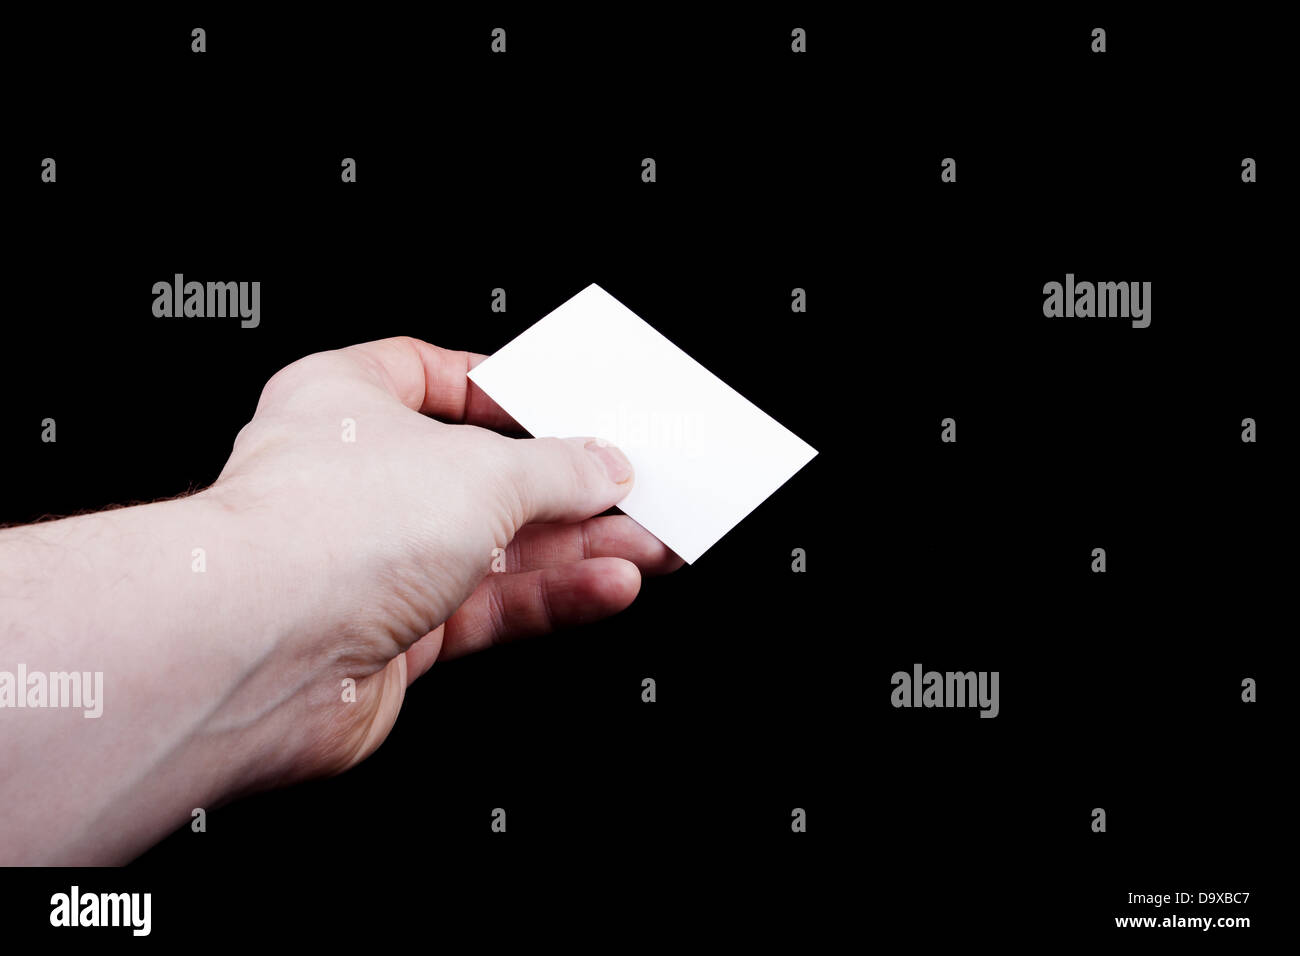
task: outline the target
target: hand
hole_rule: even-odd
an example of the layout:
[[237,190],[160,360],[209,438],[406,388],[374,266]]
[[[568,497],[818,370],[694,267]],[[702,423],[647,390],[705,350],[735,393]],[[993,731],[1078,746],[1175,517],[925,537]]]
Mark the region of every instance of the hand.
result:
[[[640,588],[640,572],[670,572],[683,562],[627,516],[594,517],[619,502],[633,486],[633,470],[621,452],[594,438],[511,439],[489,429],[523,430],[465,376],[483,356],[441,349],[410,338],[395,338],[309,356],[278,372],[266,385],[252,420],[239,434],[232,454],[210,494],[251,529],[248,535],[292,577],[292,624],[267,662],[271,681],[288,672],[311,686],[257,721],[277,759],[260,764],[266,784],[344,770],[371,754],[392,728],[408,685],[440,659],[449,659],[501,642],[607,616],[628,607]],[[342,703],[344,678],[356,680],[356,703]]]
[[[374,752],[392,727],[408,686],[435,663],[504,641],[614,614],[635,599],[643,572],[669,572],[682,561],[626,516],[599,517],[632,487],[633,472],[622,454],[592,439],[512,439],[490,429],[519,427],[465,377],[480,357],[400,337],[306,357],[273,376],[215,485],[188,497],[0,531],[0,790],[0,864],[95,864],[124,862],[204,809],[248,792],[347,769]],[[103,679],[94,707],[8,706],[5,695],[26,694],[7,667]]]

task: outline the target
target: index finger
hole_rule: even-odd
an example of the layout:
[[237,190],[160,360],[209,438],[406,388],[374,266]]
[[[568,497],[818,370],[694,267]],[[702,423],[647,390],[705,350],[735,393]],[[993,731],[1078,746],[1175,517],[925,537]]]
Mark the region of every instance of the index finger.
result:
[[389,391],[410,408],[445,421],[476,425],[501,431],[525,432],[523,428],[472,381],[467,378],[467,372],[488,357],[484,354],[442,348],[408,336],[400,336],[351,346],[341,350],[367,365]]

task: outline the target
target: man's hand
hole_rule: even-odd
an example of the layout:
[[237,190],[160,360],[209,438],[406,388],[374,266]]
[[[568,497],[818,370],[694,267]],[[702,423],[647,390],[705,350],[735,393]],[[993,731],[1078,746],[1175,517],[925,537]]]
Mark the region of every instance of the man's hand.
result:
[[[633,472],[622,454],[593,438],[511,439],[492,429],[520,431],[465,375],[483,357],[398,338],[307,356],[272,377],[215,485],[188,498],[0,531],[0,669],[21,661],[30,670],[104,671],[103,715],[91,721],[69,711],[0,709],[0,863],[97,863],[125,861],[189,819],[192,807],[210,807],[242,793],[348,769],[374,751],[392,728],[408,685],[438,660],[615,613],[635,599],[642,574],[670,571],[682,561],[626,516],[594,517],[619,502],[632,486]],[[204,574],[189,562],[197,546],[204,547]],[[355,703],[344,699],[348,680],[355,681]]]
[[[287,701],[284,719],[272,721],[274,738],[296,734],[301,745],[268,767],[274,778],[344,770],[374,751],[393,726],[407,686],[435,663],[503,641],[613,614],[629,605],[640,588],[640,571],[670,571],[682,562],[627,516],[594,517],[622,500],[633,484],[632,468],[621,453],[594,438],[512,439],[490,429],[522,430],[465,376],[484,356],[444,350],[410,338],[395,338],[309,356],[285,368],[267,383],[252,421],[243,429],[211,494],[250,527],[249,537],[275,553],[295,580],[295,626],[276,651],[287,667],[311,669],[314,691]],[[357,704],[340,705],[341,683],[347,676],[357,680]]]

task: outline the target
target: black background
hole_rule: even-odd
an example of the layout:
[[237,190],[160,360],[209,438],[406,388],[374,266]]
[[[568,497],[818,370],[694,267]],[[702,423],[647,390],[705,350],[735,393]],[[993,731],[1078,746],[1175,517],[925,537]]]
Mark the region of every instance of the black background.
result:
[[[8,269],[0,439],[5,523],[173,495],[212,482],[268,376],[302,354],[400,333],[488,354],[595,281],[821,453],[693,567],[647,583],[633,608],[609,621],[436,667],[413,688],[390,739],[349,774],[214,810],[203,835],[183,828],[124,871],[2,871],[0,909],[13,933],[48,934],[49,894],[67,889],[152,891],[155,940],[232,939],[267,920],[273,933],[354,944],[411,930],[430,946],[462,926],[489,944],[507,933],[601,943],[786,941],[812,950],[893,937],[928,943],[1096,938],[1110,945],[1251,945],[1268,935],[1280,843],[1278,722],[1288,673],[1278,649],[1289,630],[1280,453],[1293,436],[1281,403],[1292,354],[1282,246],[1283,31],[1253,9],[1143,21],[1101,7],[1050,15],[924,10],[856,17],[832,7],[718,11],[627,8],[598,13],[310,11],[282,19],[174,9],[162,16],[72,15],[10,21],[4,190]],[[919,661],[928,669],[1001,671],[1001,715],[891,708],[889,675]],[[153,318],[151,285],[178,272],[197,279],[262,281],[262,324]],[[1043,318],[1042,287],[1070,271],[1080,280],[1152,282],[1152,325]],[[1112,917],[1156,912],[1127,905],[1128,892],[1252,890],[1245,909],[1171,907],[1184,915],[1250,915],[1250,930],[1116,930]],[[100,945],[127,931],[66,929]],[[489,53],[492,27],[508,29],[508,54]],[[808,54],[790,53],[792,27],[808,29]],[[1108,29],[1108,53],[1088,51],[1094,25]],[[1241,183],[1242,157],[1258,160],[1260,183]],[[1239,700],[1245,676],[1260,681],[1259,703]],[[208,53],[190,53],[192,27],[207,29]],[[340,183],[342,157],[357,159],[358,183]],[[39,182],[43,157],[58,160],[58,183]],[[940,183],[940,160],[957,158],[958,182]],[[1107,548],[1107,574],[1090,573],[1092,548]],[[958,420],[958,443],[938,441],[945,416]],[[489,832],[496,806],[508,809],[509,833]],[[792,288],[807,289],[808,313],[790,313]],[[791,833],[791,808],[807,809],[808,833]],[[1240,442],[1242,418],[1258,421],[1259,443]],[[58,443],[40,442],[42,418],[58,420]],[[508,313],[489,311],[494,287],[507,289]],[[639,700],[645,676],[657,679],[658,703]],[[1096,806],[1107,809],[1108,833],[1089,830]],[[808,551],[807,573],[790,572],[795,547]],[[656,158],[658,182],[640,181],[645,156]]]

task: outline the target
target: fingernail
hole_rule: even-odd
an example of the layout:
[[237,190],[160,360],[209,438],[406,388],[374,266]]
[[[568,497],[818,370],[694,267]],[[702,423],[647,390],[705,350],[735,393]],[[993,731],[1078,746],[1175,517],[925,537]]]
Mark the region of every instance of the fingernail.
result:
[[600,459],[610,480],[619,484],[626,482],[632,477],[633,470],[630,462],[624,454],[616,447],[606,442],[602,439],[592,439],[586,443],[585,448]]

